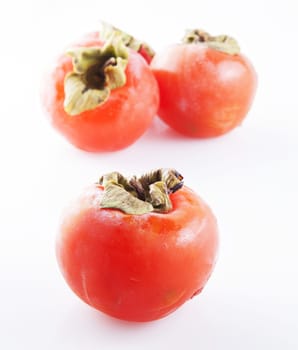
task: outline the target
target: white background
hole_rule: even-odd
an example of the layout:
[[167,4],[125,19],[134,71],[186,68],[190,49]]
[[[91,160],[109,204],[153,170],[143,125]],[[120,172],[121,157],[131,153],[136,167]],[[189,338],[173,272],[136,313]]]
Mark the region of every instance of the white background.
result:
[[[156,1],[88,1],[37,0],[1,2],[1,59],[0,190],[0,348],[4,350],[166,349],[239,350],[294,350],[298,348],[298,227],[297,223],[298,175],[297,167],[298,133],[298,51],[297,47],[298,13],[297,0],[269,1],[210,0]],[[183,138],[171,131],[157,120],[141,139],[123,151],[101,154],[89,154],[78,150],[65,142],[49,125],[40,106],[39,94],[43,71],[68,42],[97,27],[100,19],[109,21],[145,40],[158,50],[181,39],[185,28],[201,27],[215,34],[227,33],[237,38],[245,54],[251,59],[258,73],[259,85],[254,105],[242,127],[220,138],[200,141]],[[210,205],[218,218],[221,240],[219,259],[213,275],[202,294],[188,302],[172,315],[159,321],[142,324],[128,323],[112,319],[90,308],[73,295],[62,279],[55,260],[54,243],[61,209],[87,185],[96,181],[100,174],[117,169],[127,174],[140,173],[155,167],[176,167],[185,177],[185,183],[199,193]]]

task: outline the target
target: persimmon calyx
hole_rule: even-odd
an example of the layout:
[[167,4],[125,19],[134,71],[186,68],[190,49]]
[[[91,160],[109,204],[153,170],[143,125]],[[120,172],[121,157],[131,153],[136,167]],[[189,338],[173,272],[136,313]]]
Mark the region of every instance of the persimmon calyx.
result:
[[150,57],[151,60],[155,54],[155,52],[148,44],[137,39],[131,35],[125,32],[114,26],[109,23],[103,21],[101,22],[101,26],[100,37],[104,40],[108,40],[115,34],[120,37],[123,43],[126,47],[128,47],[137,52],[140,52],[141,50],[145,52],[147,57]]
[[193,30],[188,30],[182,40],[183,43],[192,44],[200,43],[204,43],[211,48],[231,55],[235,55],[240,53],[240,47],[235,39],[226,35],[213,36],[203,30],[199,29],[195,29]]
[[183,185],[183,177],[174,169],[163,168],[147,173],[140,177],[134,176],[128,179],[118,172],[113,172],[102,176],[99,180],[99,184],[104,186],[103,195],[100,204],[101,208],[117,209],[122,211],[127,214],[141,215],[151,212],[168,213],[172,208],[172,204],[169,195],[180,189]]
[[92,110],[107,100],[110,94],[111,90],[124,86],[126,82],[125,70],[128,62],[128,50],[122,42],[121,38],[115,34],[106,43],[103,47],[82,47],[71,49],[66,53],[72,57],[73,65],[73,71],[66,75],[64,82],[64,89],[65,95],[64,104],[64,108],[67,114],[74,116],[88,110]]

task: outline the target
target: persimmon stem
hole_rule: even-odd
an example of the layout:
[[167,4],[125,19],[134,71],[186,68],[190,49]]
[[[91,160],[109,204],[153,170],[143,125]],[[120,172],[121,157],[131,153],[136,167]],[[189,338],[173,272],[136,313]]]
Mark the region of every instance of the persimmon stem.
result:
[[204,43],[209,47],[215,50],[221,51],[231,55],[235,55],[240,53],[240,47],[235,39],[226,35],[212,36],[207,32],[203,30],[199,29],[192,30],[188,30],[185,35],[183,39],[183,43],[191,44]]
[[172,208],[172,204],[169,195],[180,189],[183,185],[183,177],[174,169],[169,169],[163,168],[144,174],[143,176],[139,177],[134,176],[128,179],[118,172],[113,172],[102,176],[99,180],[99,184],[104,186],[103,196],[100,204],[102,208],[107,208],[118,209],[128,214],[140,215],[151,212],[157,212],[164,213],[169,212]]

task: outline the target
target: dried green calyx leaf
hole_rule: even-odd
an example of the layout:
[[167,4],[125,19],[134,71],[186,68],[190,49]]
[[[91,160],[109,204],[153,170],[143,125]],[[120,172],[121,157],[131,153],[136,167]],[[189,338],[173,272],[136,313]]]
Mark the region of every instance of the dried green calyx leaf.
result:
[[206,43],[207,46],[213,49],[227,53],[231,55],[235,55],[240,53],[240,47],[235,39],[226,35],[212,36],[208,33],[204,31],[199,29],[193,30],[188,30],[185,35],[183,39],[183,43],[189,43],[187,44],[195,43],[193,44],[200,43]]
[[135,38],[131,35],[110,24],[106,22],[102,21],[101,24],[101,29],[100,34],[101,38],[105,40],[109,40],[113,35],[116,35],[120,37],[123,43],[126,47],[128,47],[137,52],[140,52],[141,50],[147,54],[145,55],[151,59],[155,54],[154,50],[147,44]]
[[102,208],[108,208],[117,209],[129,214],[140,215],[151,212],[157,212],[166,213],[172,209],[172,204],[169,195],[180,189],[183,185],[183,177],[174,169],[157,169],[138,178],[134,176],[128,179],[116,171],[105,175],[100,178],[99,183],[104,186],[103,196],[100,204]]
[[73,72],[66,75],[64,83],[65,98],[64,103],[64,110],[70,115],[77,115],[87,110],[93,109],[106,101],[110,94],[111,90],[124,86],[126,82],[125,70],[128,62],[128,51],[122,42],[120,38],[115,35],[102,47],[82,47],[73,49],[66,52],[73,58]]

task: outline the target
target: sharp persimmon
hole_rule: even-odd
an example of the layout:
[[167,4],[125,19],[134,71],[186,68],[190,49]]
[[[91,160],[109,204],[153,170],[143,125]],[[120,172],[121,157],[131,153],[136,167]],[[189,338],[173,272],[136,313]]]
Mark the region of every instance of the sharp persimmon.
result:
[[159,169],[141,177],[128,179],[116,172],[103,176],[98,183],[87,188],[79,198],[72,203],[64,213],[57,241],[57,258],[64,278],[75,293],[84,301],[93,307],[113,317],[131,321],[150,321],[166,316],[202,290],[211,274],[215,263],[218,245],[218,232],[216,219],[208,206],[195,192],[183,185],[181,176],[175,169]]

